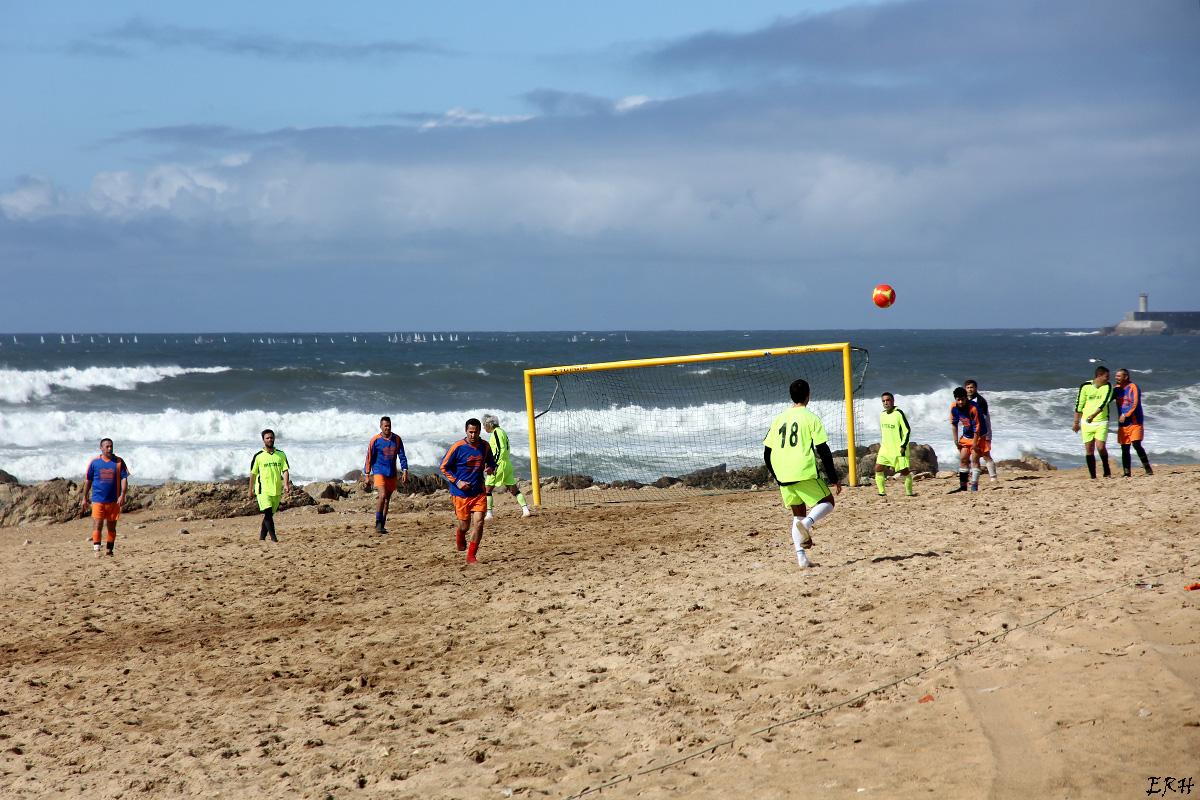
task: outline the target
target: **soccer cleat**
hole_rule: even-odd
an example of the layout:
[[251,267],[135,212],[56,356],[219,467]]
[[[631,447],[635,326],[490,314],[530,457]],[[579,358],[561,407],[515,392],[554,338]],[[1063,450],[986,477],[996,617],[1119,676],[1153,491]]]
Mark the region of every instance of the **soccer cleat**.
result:
[[494,518],[493,510],[490,509],[486,511],[484,519],[489,520],[495,519]]
[[458,551],[463,551],[467,549],[467,546],[464,532],[456,529],[456,546]]
[[796,550],[798,565],[801,568],[807,568],[812,566],[812,564],[807,557],[804,549]]
[[527,504],[526,506],[522,506],[522,517],[527,517],[531,516],[531,512]]

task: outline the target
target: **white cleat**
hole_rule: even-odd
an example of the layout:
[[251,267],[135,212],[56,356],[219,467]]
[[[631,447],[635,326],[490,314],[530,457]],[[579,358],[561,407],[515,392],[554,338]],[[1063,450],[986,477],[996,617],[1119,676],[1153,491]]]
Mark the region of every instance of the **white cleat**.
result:
[[531,511],[527,505],[522,507],[522,517],[527,517],[531,516]]

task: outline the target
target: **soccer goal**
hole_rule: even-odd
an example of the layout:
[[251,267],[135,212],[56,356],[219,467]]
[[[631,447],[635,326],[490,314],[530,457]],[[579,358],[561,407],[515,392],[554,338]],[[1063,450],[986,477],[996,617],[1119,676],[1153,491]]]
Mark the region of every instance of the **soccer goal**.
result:
[[855,450],[856,394],[861,391],[868,360],[868,351],[843,343],[622,361],[525,370],[524,374],[534,503],[541,506],[543,489],[554,490],[556,500],[578,503],[681,498],[690,495],[763,489],[771,480],[763,462],[763,439],[773,418],[790,404],[788,388],[796,378],[805,378],[812,388],[809,408],[822,417],[839,470],[857,485]]

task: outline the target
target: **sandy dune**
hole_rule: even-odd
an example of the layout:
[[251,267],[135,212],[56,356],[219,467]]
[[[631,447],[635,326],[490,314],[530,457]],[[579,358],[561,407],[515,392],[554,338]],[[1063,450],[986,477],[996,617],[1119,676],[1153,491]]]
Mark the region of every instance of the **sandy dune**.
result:
[[0,638],[0,793],[4,797],[568,797],[630,775],[592,797],[1144,798],[1152,777],[1200,780],[1200,596],[1183,588],[1200,580],[1200,467],[1162,467],[1157,476],[1090,482],[1082,471],[1024,474],[969,494],[946,495],[950,481],[923,481],[917,498],[876,498],[873,486],[844,491],[837,511],[816,529],[815,570],[797,570],[777,492],[579,508],[549,507],[522,521],[508,496],[487,531],[479,564],[468,568],[454,546],[449,512],[421,508],[392,515],[385,538],[372,533],[373,516],[356,506],[319,516],[312,507],[279,514],[280,545],[258,542],[256,519],[181,522],[150,510],[123,517],[116,558],[93,559],[86,522],[0,531],[5,622]]

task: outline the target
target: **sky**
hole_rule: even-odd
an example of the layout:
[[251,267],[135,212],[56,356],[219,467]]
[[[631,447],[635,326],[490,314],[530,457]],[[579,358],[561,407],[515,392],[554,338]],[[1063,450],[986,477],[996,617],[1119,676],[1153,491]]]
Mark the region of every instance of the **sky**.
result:
[[[1148,291],[1151,310],[1200,310],[1200,3],[1195,0],[879,0],[776,0],[571,3],[157,3],[0,3],[0,279],[6,331],[233,331],[948,328],[1095,327],[1115,323]],[[878,310],[869,298],[880,282],[896,288],[896,305]]]

